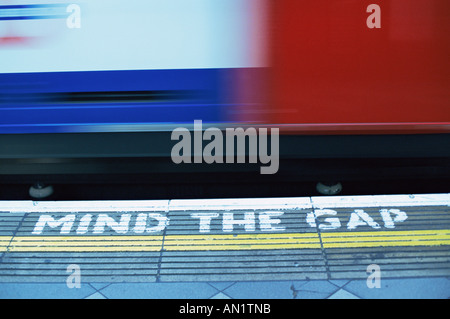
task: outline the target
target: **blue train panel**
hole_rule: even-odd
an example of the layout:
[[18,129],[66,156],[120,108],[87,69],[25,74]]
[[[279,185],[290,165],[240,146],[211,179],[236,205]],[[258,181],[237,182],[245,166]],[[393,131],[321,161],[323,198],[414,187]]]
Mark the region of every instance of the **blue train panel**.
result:
[[138,0],[127,2],[122,0],[53,2],[46,0],[22,0],[0,5],[0,133],[39,133],[108,131],[161,130],[166,125],[169,129],[178,124],[191,123],[197,118],[206,123],[229,122],[236,99],[235,88],[249,82],[244,78],[236,85],[236,69],[266,67],[263,47],[264,11],[263,1],[243,0],[214,1],[208,0]]
[[233,104],[227,103],[230,99],[230,86],[224,82],[232,76],[230,69],[182,69],[180,70],[141,70],[33,73],[20,73],[0,74],[0,133],[42,133],[102,131],[102,127],[109,131],[120,130],[128,125],[138,128],[144,126],[148,130],[153,125],[192,123],[196,119],[211,123],[225,122]]

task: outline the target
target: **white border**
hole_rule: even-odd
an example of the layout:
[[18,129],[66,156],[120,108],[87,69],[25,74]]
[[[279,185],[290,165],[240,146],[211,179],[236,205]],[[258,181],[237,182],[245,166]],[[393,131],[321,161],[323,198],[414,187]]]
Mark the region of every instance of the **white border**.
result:
[[268,198],[219,199],[162,200],[104,201],[0,201],[0,212],[7,213],[34,213],[65,212],[69,213],[86,212],[115,212],[119,213],[137,211],[162,211],[166,212],[173,211],[212,210],[216,211],[231,210],[245,210],[266,209],[270,210],[277,209],[282,210],[334,208],[377,207],[401,207],[434,206],[450,206],[450,193],[445,194],[378,195],[368,196],[347,196]]
[[294,198],[253,198],[231,199],[202,199],[180,200],[174,200],[170,201],[169,206],[170,211],[204,210],[243,210],[266,209],[311,209],[312,207],[311,201],[309,197],[298,197]]
[[169,200],[145,200],[143,201],[0,201],[0,212],[19,213],[38,213],[61,212],[73,213],[82,212],[124,212],[137,211],[141,212],[146,211],[168,211],[168,206]]
[[358,196],[315,197],[311,197],[311,201],[314,208],[333,208],[346,207],[350,208],[357,207],[383,207],[420,206],[450,206],[450,193],[446,194],[421,194],[399,195],[380,195]]

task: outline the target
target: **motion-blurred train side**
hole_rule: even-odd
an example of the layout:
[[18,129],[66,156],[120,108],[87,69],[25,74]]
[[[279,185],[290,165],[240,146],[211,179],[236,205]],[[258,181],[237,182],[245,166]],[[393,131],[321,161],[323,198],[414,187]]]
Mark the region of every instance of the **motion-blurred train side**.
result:
[[[29,1],[0,5],[0,185],[44,183],[81,183],[140,182],[161,183],[221,181],[292,182],[301,181],[395,179],[450,179],[450,43],[448,39],[450,3],[446,0],[327,0],[225,0],[140,0],[127,3],[123,1],[52,3],[43,0]],[[171,133],[177,127],[192,129],[195,120],[202,120],[204,127],[280,128],[280,168],[275,176],[259,177],[259,165],[176,165],[170,159],[172,146]]]

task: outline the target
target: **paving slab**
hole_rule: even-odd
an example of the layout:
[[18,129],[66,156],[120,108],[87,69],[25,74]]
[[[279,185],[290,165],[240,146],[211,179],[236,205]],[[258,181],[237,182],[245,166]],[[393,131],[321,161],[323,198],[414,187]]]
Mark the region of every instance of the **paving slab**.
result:
[[328,299],[360,299],[360,298],[353,294],[349,292],[344,289],[341,288],[336,292],[327,298]]
[[110,299],[122,299],[120,298],[129,299],[208,299],[220,292],[216,289],[206,283],[188,283],[184,282],[182,283],[114,283],[99,291],[101,294]]
[[70,288],[64,283],[0,283],[0,299],[56,299],[82,299],[96,292],[96,290],[87,284],[81,284],[80,288]]
[[363,299],[446,299],[450,298],[450,282],[441,276],[440,278],[413,278],[391,279],[381,279],[380,288],[368,288],[366,280],[353,280],[346,285],[345,286],[345,290]]
[[[238,282],[223,291],[226,294],[234,299],[293,299],[295,291],[293,289],[295,282],[289,281],[269,281],[261,282]],[[297,283],[297,284],[301,285],[301,282]]]

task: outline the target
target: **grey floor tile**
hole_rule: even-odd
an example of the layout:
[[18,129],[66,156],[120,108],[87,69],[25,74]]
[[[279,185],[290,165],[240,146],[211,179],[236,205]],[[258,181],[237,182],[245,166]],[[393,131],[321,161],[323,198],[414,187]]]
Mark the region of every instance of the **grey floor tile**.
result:
[[222,291],[227,288],[234,284],[236,282],[207,282],[211,285],[220,291]]
[[331,283],[326,280],[313,280],[304,284],[299,287],[295,287],[295,299],[322,299],[326,298],[339,289],[337,286]]
[[293,282],[285,281],[270,281],[266,282],[238,282],[222,291],[234,299],[293,299],[293,291],[291,288],[294,284]]
[[85,298],[86,299],[106,299],[106,297],[100,293],[99,292],[95,292],[95,293]]
[[111,284],[109,283],[88,283],[93,287],[95,288],[93,289],[100,290],[104,288],[109,285]]
[[80,288],[68,288],[66,284],[60,283],[0,283],[0,298],[5,299],[80,299],[84,298],[94,293],[95,289],[88,285],[82,283]]
[[339,287],[342,287],[350,281],[351,280],[341,280],[337,279],[335,280],[327,280],[330,282],[335,285]]
[[219,292],[218,290],[206,283],[114,283],[101,290],[101,293],[108,298],[115,299],[127,299],[131,298],[136,299],[208,299]]
[[221,292],[219,292],[219,293],[211,297],[210,299],[232,299],[229,296]]
[[365,299],[445,299],[450,298],[450,282],[443,277],[439,277],[435,278],[413,278],[391,279],[381,279],[381,288],[368,288],[365,280],[353,280],[345,286],[345,289],[355,295]]
[[326,299],[360,299],[360,298],[353,294],[349,292],[344,289],[340,288],[342,289],[340,289],[329,297]]

